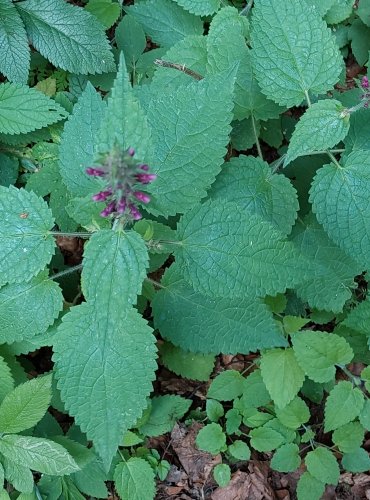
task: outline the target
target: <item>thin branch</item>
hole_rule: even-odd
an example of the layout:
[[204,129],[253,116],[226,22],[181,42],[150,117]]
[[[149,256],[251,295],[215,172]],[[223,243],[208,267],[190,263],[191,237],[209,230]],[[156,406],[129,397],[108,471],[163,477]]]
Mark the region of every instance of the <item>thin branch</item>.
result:
[[91,237],[93,233],[71,232],[72,233],[67,232],[51,231],[48,233],[56,237],[63,237],[72,238],[76,237],[78,238],[87,239]]
[[81,269],[82,269],[83,265],[82,264],[78,264],[78,265],[71,267],[53,275],[49,276],[49,278],[47,279],[52,280],[59,279],[59,278],[72,273]]
[[157,59],[153,62],[158,66],[175,69],[182,72],[187,75],[199,81],[203,79],[204,77],[198,73],[186,67],[184,63],[183,65],[176,63],[174,63],[160,59]]
[[263,156],[260,144],[256,126],[255,119],[253,114],[251,114],[252,124],[255,137],[256,141],[256,145],[259,157],[263,160],[264,159]]
[[241,10],[240,15],[247,16],[248,16],[251,9],[253,5],[254,1],[255,0],[249,0],[244,8]]

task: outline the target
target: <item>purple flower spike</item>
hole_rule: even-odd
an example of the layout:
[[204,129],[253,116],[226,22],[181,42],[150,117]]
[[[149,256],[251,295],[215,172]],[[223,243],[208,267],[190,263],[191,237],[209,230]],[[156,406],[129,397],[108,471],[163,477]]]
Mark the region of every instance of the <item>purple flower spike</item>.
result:
[[112,202],[107,205],[107,207],[99,214],[103,217],[107,217],[112,214],[115,210],[115,202]]
[[145,193],[144,193],[140,191],[137,191],[133,193],[136,199],[146,204],[150,202],[150,196]]
[[364,76],[362,79],[361,84],[362,88],[367,89],[369,88],[369,80],[367,76]]
[[136,178],[140,183],[144,184],[148,184],[155,180],[157,177],[157,175],[155,174],[136,174]]
[[105,175],[105,171],[101,169],[97,168],[89,167],[87,168],[86,169],[86,173],[91,176],[103,176]]
[[131,147],[127,150],[128,155],[132,157],[135,155],[135,149]]
[[130,204],[130,212],[133,219],[134,220],[140,220],[142,217],[141,213],[139,211],[134,205]]
[[124,198],[120,198],[122,199],[117,203],[117,211],[119,214],[123,214],[125,212],[126,208],[126,202]]
[[92,200],[97,202],[104,201],[111,195],[111,190],[106,190],[108,191],[102,191],[92,196]]
[[149,166],[146,164],[143,164],[139,165],[139,168],[144,171],[148,171],[149,170]]

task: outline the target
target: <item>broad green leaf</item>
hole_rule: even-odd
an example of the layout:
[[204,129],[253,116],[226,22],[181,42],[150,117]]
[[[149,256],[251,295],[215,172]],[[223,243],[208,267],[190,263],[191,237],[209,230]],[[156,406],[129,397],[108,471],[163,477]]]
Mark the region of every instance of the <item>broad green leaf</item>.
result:
[[127,66],[134,67],[137,60],[144,51],[146,47],[146,37],[143,29],[133,16],[124,16],[115,30],[115,39],[118,49],[123,52]]
[[289,335],[293,333],[297,332],[303,328],[306,324],[310,322],[310,318],[303,318],[300,316],[285,315],[283,318],[283,326],[285,333]]
[[0,153],[0,185],[7,187],[10,185],[14,185],[18,177],[19,169],[19,164],[18,160],[14,157],[10,156]]
[[44,473],[60,476],[77,471],[79,468],[73,459],[65,449],[60,445],[49,440],[27,436],[15,435],[5,435],[0,440],[0,451],[3,455],[21,466],[31,468],[36,471]]
[[326,432],[337,429],[342,426],[354,420],[360,413],[364,405],[364,396],[362,391],[358,388],[354,388],[351,382],[347,381],[339,381],[331,391],[326,401],[325,410],[324,428]]
[[352,23],[349,29],[348,36],[351,41],[351,46],[352,52],[356,60],[361,67],[366,64],[369,58],[370,40],[370,29],[368,26],[364,25],[362,21],[356,18]]
[[89,0],[85,8],[85,10],[89,12],[95,16],[103,25],[107,29],[111,27],[117,20],[120,14],[121,10],[119,4],[115,3],[111,0]]
[[107,469],[123,434],[127,429],[133,426],[147,404],[146,399],[151,390],[156,367],[155,358],[155,339],[146,323],[135,310],[112,308],[108,316],[104,308],[100,310],[95,304],[85,303],[74,308],[64,317],[54,344],[54,359],[61,396],[69,413],[75,417],[77,423],[93,442]]
[[303,280],[307,271],[307,264],[296,251],[291,243],[283,240],[283,235],[268,223],[255,214],[249,215],[240,211],[238,205],[230,202],[209,201],[187,212],[180,220],[177,229],[178,238],[181,244],[174,248],[176,263],[180,266],[185,279],[193,286],[195,290],[213,297],[237,298],[263,296],[267,294],[274,295],[294,286]]
[[133,432],[130,431],[126,431],[122,439],[121,446],[126,447],[131,447],[143,442],[143,439]]
[[347,19],[351,14],[353,10],[353,5],[354,5],[352,0],[335,0],[335,1],[327,13],[326,12],[325,21],[329,24],[338,24]]
[[23,84],[27,83],[30,60],[30,52],[26,32],[21,19],[13,3],[9,0],[0,0],[0,18],[2,22],[0,26],[0,71],[11,81]]
[[139,234],[133,231],[128,232],[107,230],[101,230],[92,235],[84,250],[84,264],[81,279],[82,290],[85,298],[105,308],[107,313],[112,308],[118,307],[128,309],[136,302],[137,295],[140,293],[148,264],[148,254],[144,241]]
[[342,116],[344,108],[339,101],[326,99],[318,102],[308,108],[299,121],[294,131],[289,144],[287,155],[283,165],[287,165],[299,156],[308,155],[312,152],[317,151],[321,151],[332,148],[345,138],[349,129],[349,116]]
[[[163,56],[163,60],[182,65],[201,76],[206,75],[207,51],[206,43],[207,39],[204,35],[191,35],[178,42],[167,51]],[[167,68],[160,66],[155,71],[150,87],[151,97],[153,92],[159,95],[163,92],[163,88],[169,88],[176,89],[183,84],[188,84],[192,81],[192,77],[181,71],[177,71],[171,68]]]
[[101,463],[96,459],[87,465],[81,470],[74,473],[71,477],[79,490],[87,495],[95,497],[104,499],[108,497],[108,491],[105,482],[107,476],[102,467]]
[[365,387],[368,392],[370,388],[370,366],[368,366],[362,370],[360,375],[361,379],[365,381]]
[[[367,298],[358,304],[355,308],[350,311],[345,319],[342,323],[341,326],[347,327],[347,329],[350,329],[355,332],[358,332],[366,337],[369,344],[369,332],[370,310],[370,302],[369,298]],[[365,360],[361,358],[361,362],[364,362]]]
[[332,164],[325,166],[318,171],[313,182],[310,193],[310,200],[318,220],[323,226],[331,239],[335,242],[349,255],[360,263],[367,269],[370,265],[370,228],[368,221],[370,214],[370,202],[367,195],[370,185],[369,155],[367,151],[355,151],[348,156],[342,169]]
[[308,472],[304,472],[299,479],[297,486],[297,492],[298,500],[321,500],[323,494],[325,490],[325,483],[318,480],[314,477]]
[[220,0],[175,0],[177,4],[178,4],[188,11],[196,15],[205,16],[210,15],[217,11],[220,5]]
[[252,117],[239,121],[232,121],[231,143],[234,149],[241,151],[247,150],[253,147],[256,142],[256,136],[259,138],[261,130],[261,125],[259,121],[255,120],[253,122]]
[[11,392],[7,394],[0,406],[0,432],[14,434],[30,428],[37,424],[45,414],[50,404],[51,398],[51,375],[40,376],[18,386]]
[[270,464],[272,469],[276,470],[280,472],[292,472],[298,469],[300,465],[301,461],[301,457],[299,455],[299,447],[295,444],[289,443],[282,446],[275,452],[273,456]]
[[83,9],[71,5],[62,0],[27,0],[27,2],[18,2],[16,6],[25,24],[28,37],[35,48],[54,65],[72,73],[83,74],[94,73],[102,73],[115,70],[113,56],[102,26],[95,17]]
[[322,447],[317,447],[314,451],[310,451],[305,458],[305,462],[307,469],[310,474],[321,482],[335,485],[338,483],[340,471],[339,470],[339,466],[335,457],[332,452],[327,449]]
[[266,452],[271,451],[277,448],[284,443],[284,436],[275,430],[273,429],[262,426],[257,428],[250,431],[249,435],[251,439],[250,444],[255,450],[262,452]]
[[213,399],[207,399],[206,402],[206,410],[207,418],[212,422],[218,422],[220,418],[224,415],[224,409],[221,403],[220,402]]
[[69,118],[65,125],[61,139],[60,152],[60,173],[65,184],[73,196],[85,196],[98,190],[99,185],[96,180],[86,174],[85,169],[93,164],[94,152],[94,146],[100,126],[105,107],[99,94],[89,82],[86,87],[74,108],[73,113]]
[[366,430],[370,430],[370,400],[366,399],[363,407],[361,411],[359,416],[359,420],[362,425]]
[[203,31],[203,25],[200,18],[188,12],[171,0],[147,0],[128,7],[126,10],[129,15],[133,15],[138,22],[142,25],[147,35],[157,44],[168,47],[189,35],[200,35]]
[[274,174],[268,164],[259,158],[241,155],[224,164],[221,172],[217,177],[209,193],[210,199],[236,202],[247,214],[252,213],[260,216],[286,235],[290,233],[295,221],[299,207],[296,192],[288,178],[283,175]]
[[121,53],[118,73],[112,89],[105,115],[102,121],[99,134],[97,140],[97,151],[101,154],[105,154],[118,147],[124,150],[132,146],[135,150],[135,157],[142,161],[151,157],[151,142],[150,131],[146,116],[133,92],[126,66],[123,54]]
[[22,466],[3,456],[1,459],[4,467],[5,477],[13,486],[17,490],[24,493],[31,493],[34,489],[34,480],[33,475],[30,469]]
[[236,440],[228,447],[228,451],[232,456],[238,460],[249,460],[251,455],[250,449],[246,443],[240,440]]
[[233,7],[225,7],[220,10],[212,20],[208,33],[207,40],[207,44],[208,62],[207,66],[209,73],[216,73],[226,69],[234,63],[238,63],[238,68],[234,92],[234,117],[239,120],[246,118],[252,115],[257,119],[262,119],[275,118],[282,112],[284,108],[279,107],[276,103],[266,98],[262,92],[255,78],[253,70],[250,52],[246,44],[245,38],[249,29],[248,23],[244,16],[240,16],[238,10]]
[[8,492],[4,489],[3,489],[1,490],[0,491],[0,500],[11,500],[11,499]]
[[320,14],[322,16],[324,16],[332,6],[335,2],[337,0],[306,0],[309,5],[313,5],[317,10]]
[[338,446],[339,450],[345,453],[352,453],[356,451],[361,445],[363,441],[364,437],[364,429],[359,422],[350,422],[336,429],[333,433],[332,439],[334,444]]
[[326,333],[318,331],[306,331],[297,333],[292,336],[293,346],[294,352],[299,364],[302,368],[307,376],[314,381],[319,383],[328,382],[334,378],[336,370],[335,365],[347,364],[353,359],[353,351],[345,339],[335,334]]
[[94,232],[100,229],[106,229],[111,227],[111,221],[108,219],[101,216],[100,214],[106,205],[104,202],[96,202],[92,200],[91,194],[84,197],[77,197],[70,199],[67,206],[65,207],[68,215],[80,225],[90,232]]
[[0,187],[0,212],[4,214],[0,221],[0,270],[1,274],[0,285],[8,283],[19,283],[23,281],[28,281],[42,270],[49,262],[54,252],[55,247],[54,238],[49,232],[54,223],[52,215],[46,203],[32,192],[27,192],[23,189],[17,189],[12,186],[8,188]]
[[308,280],[304,283],[296,287],[297,294],[302,300],[307,301],[311,308],[316,308],[337,313],[341,312],[346,301],[351,298],[353,289],[357,286],[353,278],[362,272],[362,268],[361,264],[357,262],[346,254],[334,243],[329,238],[323,229],[317,222],[314,216],[309,216],[304,219],[304,223],[295,228],[293,235],[293,241],[301,254],[311,261],[312,267],[312,271]]
[[16,283],[6,285],[0,288],[0,343],[11,343],[26,339],[45,332],[54,321],[63,307],[63,296],[59,285],[48,277],[44,271],[28,282]]
[[212,382],[208,390],[207,397],[222,401],[229,401],[234,399],[242,394],[243,390],[244,378],[238,371],[234,370],[225,370],[218,375]]
[[342,465],[345,470],[351,472],[355,473],[368,472],[370,468],[370,458],[368,452],[362,448],[358,448],[357,450],[351,453],[345,453],[342,458]]
[[348,133],[344,141],[345,149],[347,154],[357,150],[370,150],[370,132],[369,109],[361,109],[351,115],[350,120],[350,128]]
[[215,455],[221,452],[226,450],[226,436],[222,429],[220,425],[216,423],[210,423],[212,424],[205,425],[199,432],[196,438],[196,444],[199,449]]
[[121,500],[152,500],[155,495],[155,479],[153,470],[148,462],[144,458],[131,457],[130,459],[124,462],[120,462],[116,467],[114,473],[114,480],[117,491],[120,496]]
[[297,437],[297,436],[296,432],[282,424],[277,418],[273,418],[271,419],[270,419],[265,423],[263,427],[267,429],[272,429],[277,432],[283,437],[284,441],[284,443],[290,443],[294,441]]
[[359,17],[363,22],[365,25],[370,26],[370,7],[369,3],[361,1],[358,5],[356,11],[356,12]]
[[79,443],[71,439],[66,436],[62,435],[63,436],[54,436],[52,441],[59,444],[65,448],[75,461],[81,470],[88,464],[92,462],[96,456],[91,449],[87,448],[84,444]]
[[9,135],[27,133],[54,123],[67,117],[67,112],[57,103],[39,91],[21,84],[8,82],[0,84],[0,132]]
[[6,395],[14,389],[14,379],[12,374],[10,368],[2,356],[0,356],[0,378],[1,382],[0,389],[0,403],[2,402]]
[[182,377],[193,380],[208,381],[211,374],[214,368],[215,361],[215,357],[216,356],[191,352],[186,351],[168,342],[165,342],[159,346],[159,353],[161,358],[161,362],[170,370]]
[[237,432],[242,422],[242,417],[237,409],[234,408],[227,411],[225,416],[226,422],[226,432],[229,436]]
[[247,376],[244,381],[243,394],[240,401],[246,407],[254,407],[256,408],[271,403],[271,398],[267,390],[261,375],[261,370],[257,369]]
[[292,348],[287,349],[274,349],[263,352],[261,360],[261,372],[263,380],[273,400],[278,408],[283,408],[296,396],[304,381],[304,373],[299,365]]
[[293,429],[297,429],[303,424],[307,422],[310,418],[310,412],[308,407],[304,401],[300,397],[296,396],[288,405],[281,409],[277,408],[276,411],[276,415],[280,422],[287,427]]
[[235,69],[210,76],[198,82],[192,81],[187,85],[180,86],[175,92],[163,93],[151,101],[148,112],[148,120],[152,129],[155,162],[152,169],[158,176],[149,189],[153,197],[148,210],[167,216],[185,212],[206,196],[206,192],[219,172],[224,159],[229,138],[232,115],[232,100]]
[[139,427],[140,433],[147,436],[159,436],[172,430],[177,420],[183,417],[188,410],[191,404],[191,401],[176,395],[167,395],[163,396],[155,397],[151,399],[151,408],[148,420],[146,421],[144,425]]
[[277,5],[275,0],[259,0],[254,7],[253,12],[251,39],[253,49],[252,54],[255,73],[262,90],[267,96],[280,104],[289,107],[300,104],[308,92],[318,95],[323,94],[337,83],[343,64],[335,39],[318,12],[314,9],[309,9],[305,0],[283,0]]
[[286,341],[274,321],[271,313],[263,302],[259,300],[216,298],[212,299],[192,289],[188,283],[179,275],[179,268],[172,266],[166,272],[161,283],[162,288],[156,294],[152,303],[155,326],[161,331],[161,335],[183,349],[198,353],[228,353],[232,354],[241,353],[247,353],[258,349],[285,345]]
[[220,487],[225,487],[230,482],[231,476],[231,470],[229,465],[225,464],[218,464],[214,467],[213,472],[213,476],[215,480]]
[[259,427],[263,425],[274,418],[272,415],[264,412],[259,411],[257,408],[241,408],[242,400],[238,400],[240,401],[235,401],[234,405],[239,408],[243,415],[243,423],[247,426],[251,428]]

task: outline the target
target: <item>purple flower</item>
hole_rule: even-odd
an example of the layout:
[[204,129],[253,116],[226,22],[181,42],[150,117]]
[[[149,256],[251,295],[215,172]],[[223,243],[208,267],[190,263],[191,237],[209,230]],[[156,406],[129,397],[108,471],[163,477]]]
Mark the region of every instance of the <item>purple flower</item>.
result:
[[103,217],[107,217],[113,213],[115,211],[116,205],[114,201],[111,201],[107,206],[100,214]]
[[368,89],[369,87],[369,80],[367,76],[363,76],[361,83],[361,87],[364,89]]
[[137,200],[138,200],[146,204],[150,202],[150,196],[145,193],[144,193],[140,191],[135,191],[133,194]]
[[105,175],[105,171],[104,170],[100,168],[89,167],[87,168],[86,169],[86,173],[91,176],[103,176]]
[[129,207],[131,215],[134,220],[140,220],[142,217],[141,213],[139,211],[135,206],[131,204]]
[[128,155],[132,157],[135,155],[135,149],[131,147],[127,150]]
[[144,174],[138,173],[140,174],[136,174],[135,176],[138,181],[143,184],[148,184],[150,183],[157,178],[156,174]]
[[95,201],[99,202],[100,201],[105,201],[112,193],[113,192],[109,189],[110,190],[102,191],[92,196],[92,200]]

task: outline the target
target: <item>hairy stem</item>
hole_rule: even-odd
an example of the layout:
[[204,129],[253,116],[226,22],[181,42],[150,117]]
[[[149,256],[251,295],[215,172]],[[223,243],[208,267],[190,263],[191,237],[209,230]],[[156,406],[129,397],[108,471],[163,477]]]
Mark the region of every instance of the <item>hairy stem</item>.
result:
[[51,231],[48,233],[56,237],[62,237],[73,238],[75,237],[80,238],[87,239],[91,237],[93,233],[88,233],[72,232],[70,233],[68,232]]
[[53,275],[49,276],[48,280],[54,280],[66,275],[70,274],[81,269],[82,269],[83,265],[82,264],[78,264],[78,265],[71,267]]
[[183,65],[176,63],[174,63],[160,59],[157,59],[153,62],[158,66],[175,69],[184,73],[199,81],[203,79],[204,77],[198,73],[188,68],[183,64]]
[[263,156],[262,151],[260,145],[259,139],[256,126],[255,119],[253,114],[251,114],[252,124],[253,129],[256,141],[256,145],[259,157],[263,160]]
[[255,0],[248,0],[248,1],[245,7],[240,11],[240,15],[248,16],[251,9],[253,5],[254,1]]

